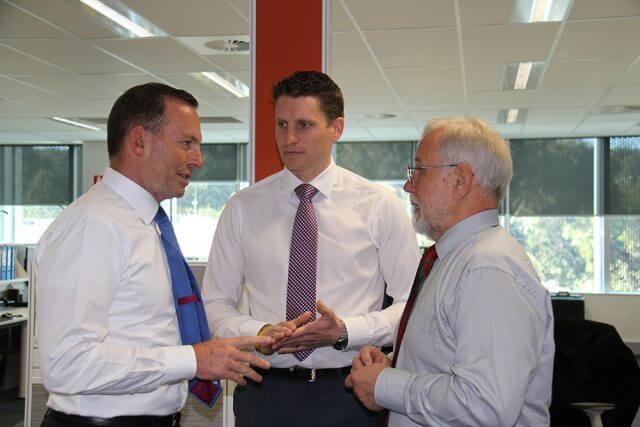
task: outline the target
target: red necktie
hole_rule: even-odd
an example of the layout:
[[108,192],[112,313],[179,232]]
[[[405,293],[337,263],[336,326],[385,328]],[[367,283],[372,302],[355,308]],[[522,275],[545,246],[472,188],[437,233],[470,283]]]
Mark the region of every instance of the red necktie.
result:
[[[420,290],[422,286],[429,274],[437,258],[435,244],[426,249],[421,259],[410,293],[400,320],[396,341],[394,347],[394,353],[391,366],[395,368],[399,352],[400,347],[407,324],[410,315]],[[389,411],[385,409],[382,412],[379,419],[379,426],[387,427],[389,420]]]

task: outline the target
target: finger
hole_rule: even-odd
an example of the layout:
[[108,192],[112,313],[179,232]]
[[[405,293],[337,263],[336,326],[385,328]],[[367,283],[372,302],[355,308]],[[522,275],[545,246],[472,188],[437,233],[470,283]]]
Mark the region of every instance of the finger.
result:
[[229,374],[228,379],[232,380],[233,381],[239,385],[246,385],[246,381],[243,376],[235,372],[233,372]]
[[310,321],[312,317],[312,313],[310,311],[306,311],[294,319],[291,320],[291,322],[294,326],[293,331],[297,330],[297,329],[305,324]]
[[256,345],[267,346],[273,343],[274,341],[271,337],[267,336],[244,336],[240,337],[228,339],[228,343],[235,347],[239,349],[243,349],[250,350],[254,349]]
[[373,358],[372,360],[371,352],[367,350],[369,349],[364,349],[364,350],[360,352],[360,357],[364,366],[368,366],[372,364],[373,362]]
[[242,372],[241,371],[242,376],[250,379],[254,381],[255,382],[261,382],[262,378],[262,376],[257,372],[249,367],[245,365]]
[[294,353],[299,351],[311,349],[311,348],[304,346],[298,346],[296,347],[292,347],[280,348],[278,351],[279,354],[289,354]]
[[362,368],[365,366],[363,362],[362,361],[360,354],[359,354],[355,356],[352,363],[352,370],[357,370]]
[[266,360],[260,357],[253,353],[238,350],[230,354],[230,356],[234,361],[243,363],[251,365],[255,367],[263,369],[267,369],[270,367],[270,363]]
[[332,315],[333,311],[320,300],[318,300],[316,305],[317,309],[317,312],[324,316],[325,315]]
[[350,373],[346,378],[345,381],[345,386],[350,389],[354,388],[353,387],[353,383],[352,378]]

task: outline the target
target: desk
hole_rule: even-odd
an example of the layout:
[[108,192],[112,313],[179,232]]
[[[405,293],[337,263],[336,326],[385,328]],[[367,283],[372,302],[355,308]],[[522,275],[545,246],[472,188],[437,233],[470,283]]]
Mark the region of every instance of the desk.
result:
[[15,315],[22,315],[22,317],[15,317],[11,319],[5,319],[0,317],[0,328],[21,326],[20,367],[19,397],[24,398],[26,394],[27,384],[28,355],[29,335],[28,321],[29,309],[28,307],[0,307],[0,315],[4,313],[11,313]]

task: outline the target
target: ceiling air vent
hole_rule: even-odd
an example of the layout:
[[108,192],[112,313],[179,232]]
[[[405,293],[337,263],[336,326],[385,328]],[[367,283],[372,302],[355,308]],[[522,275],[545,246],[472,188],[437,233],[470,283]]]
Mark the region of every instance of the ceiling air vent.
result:
[[241,40],[233,39],[221,39],[219,40],[211,40],[203,44],[208,48],[218,52],[221,54],[234,54],[249,53],[249,42]]
[[595,108],[592,114],[599,115],[617,114],[634,113],[640,112],[640,105],[615,105],[613,106],[603,106]]
[[[233,117],[226,117],[222,116],[218,117],[210,117],[200,117],[201,124],[226,124],[243,123],[243,122]],[[78,118],[78,120],[99,126],[106,126],[107,122],[107,118]]]

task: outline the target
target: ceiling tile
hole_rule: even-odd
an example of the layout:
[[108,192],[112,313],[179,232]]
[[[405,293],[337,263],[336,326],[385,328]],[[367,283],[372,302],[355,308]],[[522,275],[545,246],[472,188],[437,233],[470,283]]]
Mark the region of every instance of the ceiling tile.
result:
[[373,96],[365,96],[351,95],[345,101],[345,112],[349,114],[370,113],[384,113],[390,111],[401,111],[402,109],[395,98],[391,95]]
[[375,30],[398,29],[456,27],[453,4],[450,0],[397,0],[393,2],[386,0],[348,0],[344,2],[351,12],[359,26],[363,30]]
[[585,59],[627,57],[636,57],[640,52],[640,17],[622,20],[605,20],[574,22],[567,23],[555,53],[554,59]]
[[575,131],[575,136],[613,136],[624,133],[630,128],[636,125],[638,121],[618,121],[596,122],[588,122],[584,121]]
[[369,31],[364,33],[380,63],[383,68],[422,67],[444,66],[459,65],[456,29],[419,29],[413,30]]
[[202,105],[198,108],[201,116],[206,116],[210,115],[214,116],[218,116],[222,115],[227,116],[245,116],[248,114],[250,107],[250,103],[249,98],[242,98],[220,99],[204,97],[198,99],[202,100],[213,106],[217,111],[210,111]]
[[571,136],[579,121],[573,122],[543,122],[529,123],[530,119],[529,119],[531,111],[529,111],[529,115],[527,117],[527,122],[524,126],[520,136],[521,138],[544,137],[556,137]]
[[543,109],[539,108],[533,108],[528,110],[527,119],[527,124],[536,123],[536,122],[545,123],[566,122],[564,123],[574,122],[574,125],[583,119],[589,112],[591,108],[547,108]]
[[621,84],[640,84],[640,58],[637,58],[633,66],[624,73],[618,83]]
[[460,68],[456,66],[457,67],[430,68],[415,68],[393,69],[386,69],[385,72],[390,81],[393,88],[399,95],[412,94],[417,95],[435,93],[462,92],[462,80]]
[[339,0],[331,0],[330,4],[331,12],[330,23],[332,31],[335,32],[354,31],[355,29]]
[[465,64],[480,64],[507,63],[525,61],[545,61],[549,53],[558,30],[560,23],[516,24],[497,26],[463,28],[463,36],[465,60]]
[[48,130],[66,130],[68,125],[49,119],[37,118],[0,118],[0,130],[7,131],[25,131]]
[[8,78],[0,76],[0,95],[6,99],[20,99],[29,97],[48,96],[51,94],[43,90],[38,89],[21,82],[12,80]]
[[138,70],[115,58],[91,46],[85,41],[77,39],[71,39],[69,40],[17,40],[4,42],[8,45],[23,52],[42,60],[66,69],[72,72],[80,74],[105,73],[128,73],[137,72]]
[[459,0],[460,8],[461,22],[463,27],[471,26],[494,25],[505,25],[509,23],[510,11],[512,0]]
[[569,16],[569,20],[589,19],[596,18],[619,17],[640,16],[640,3],[636,0],[609,0],[605,1],[599,0],[581,0],[574,2],[571,12]]
[[199,56],[172,39],[166,38],[144,38],[142,39],[121,39],[95,40],[94,44],[131,63],[136,65],[149,72],[156,73],[171,73],[204,71],[210,69],[211,65]]
[[464,97],[462,93],[457,93],[437,94],[433,93],[433,94],[417,96],[413,95],[405,95],[400,98],[403,104],[408,111],[435,111],[458,110],[464,109]]
[[226,0],[189,0],[188,7],[180,7],[178,13],[176,2],[172,0],[124,0],[131,8],[173,36],[192,36],[245,35],[249,34],[250,25],[247,17],[240,14],[236,8],[231,7]]
[[466,65],[466,72],[467,90],[473,91],[502,90],[506,71],[506,64],[484,64],[482,65]]
[[640,111],[623,113],[598,114],[597,108],[590,114],[585,118],[585,122],[597,122],[620,121],[635,121],[640,122]]
[[51,117],[55,116],[66,117],[81,117],[99,113],[101,111],[92,111],[87,105],[80,103],[73,99],[63,99],[58,97],[50,96],[46,98],[28,99],[24,99],[20,101],[23,104],[31,107],[38,112],[37,116],[42,116]]
[[5,118],[36,118],[40,116],[38,112],[29,106],[13,101],[0,100],[0,117]]
[[640,104],[640,85],[629,85],[625,86],[617,86],[612,88],[608,94],[604,97],[600,103],[602,105],[627,105],[629,104],[636,105]]
[[109,29],[100,22],[85,12],[79,7],[75,7],[71,4],[62,0],[12,0],[13,3],[25,9],[44,20],[58,27],[67,32],[84,39],[107,38],[120,37],[117,33]]
[[368,132],[376,139],[395,140],[418,140],[420,137],[420,132],[414,125],[409,127],[367,127]]
[[517,108],[526,108],[530,106],[535,96],[535,91],[529,90],[517,90],[506,91],[501,90],[497,91],[477,91],[469,92],[468,97],[469,104],[471,108],[490,108],[494,109]]
[[372,139],[372,135],[364,128],[360,127],[345,127],[345,129],[340,140],[341,142],[345,142],[363,140],[368,140]]
[[329,52],[331,56],[330,69],[357,68],[375,68],[376,66],[360,36],[356,32],[344,33],[332,34],[330,38],[330,47]]
[[248,71],[250,64],[250,55],[205,55],[205,58],[209,61],[221,67],[226,71]]
[[[225,90],[221,88],[217,90],[209,87],[192,77],[186,74],[160,74],[157,76],[167,81],[170,85],[187,91],[193,94],[198,94],[197,98],[224,99],[233,98],[233,96]],[[216,86],[213,82],[212,86]]]
[[5,2],[0,2],[0,39],[48,38],[70,38],[71,36],[25,12]]
[[578,88],[566,88],[538,89],[536,98],[531,106],[535,108],[579,107],[590,107],[596,105],[608,89],[605,87],[580,87]]
[[545,88],[560,87],[601,86],[613,84],[633,60],[630,58],[615,58],[617,59],[599,60],[552,61],[549,66],[540,87]]
[[0,44],[0,74],[11,75],[38,74],[46,74],[65,73],[65,71],[37,60],[29,57],[21,53]]
[[389,89],[381,74],[378,69],[337,69],[332,73],[332,77],[342,90],[348,104],[350,95],[363,96],[368,95],[372,96],[379,95],[390,95]]
[[65,98],[81,99],[86,98],[111,98],[120,94],[117,90],[104,84],[97,83],[95,79],[80,76],[68,75],[33,75],[29,76],[22,76],[17,79],[44,89],[57,94]]
[[494,130],[495,130],[504,138],[516,138],[520,137],[520,134],[523,128],[523,124],[497,124],[492,126]]

